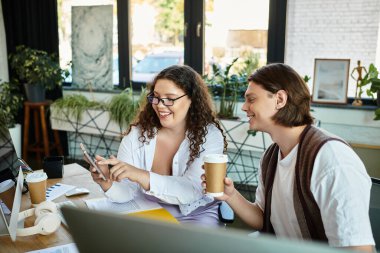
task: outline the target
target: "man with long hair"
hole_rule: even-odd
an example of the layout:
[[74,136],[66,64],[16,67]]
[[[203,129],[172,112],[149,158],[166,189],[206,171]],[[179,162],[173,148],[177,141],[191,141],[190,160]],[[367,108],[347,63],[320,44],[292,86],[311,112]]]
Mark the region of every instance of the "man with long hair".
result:
[[249,125],[251,129],[268,133],[274,142],[263,155],[259,172],[259,182],[254,203],[249,202],[234,188],[233,183],[229,178],[225,178],[225,185],[224,196],[219,198],[226,201],[243,220],[257,230],[281,237],[305,240],[323,241],[334,247],[346,247],[351,249],[372,252],[374,243],[369,217],[369,206],[371,181],[361,160],[348,144],[340,138],[313,126],[313,119],[310,113],[310,92],[302,79],[290,66],[283,64],[270,64],[259,69],[248,78],[249,84],[245,94],[245,102],[242,108],[249,118]]

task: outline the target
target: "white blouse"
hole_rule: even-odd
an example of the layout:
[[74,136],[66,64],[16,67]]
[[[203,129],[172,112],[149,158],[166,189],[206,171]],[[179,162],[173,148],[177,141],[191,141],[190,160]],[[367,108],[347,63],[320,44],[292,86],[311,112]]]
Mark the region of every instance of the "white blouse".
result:
[[132,182],[126,179],[120,182],[114,182],[111,187],[105,194],[112,201],[121,203],[126,202],[134,198],[139,191],[155,197],[166,203],[171,204],[178,205],[182,214],[186,215],[193,211],[200,206],[204,206],[213,201],[213,198],[207,196],[202,193],[201,176],[204,172],[202,168],[203,162],[203,156],[207,154],[223,154],[224,142],[222,134],[218,128],[212,124],[207,127],[208,132],[206,136],[206,142],[202,145],[200,155],[188,167],[187,162],[190,156],[189,141],[187,136],[182,142],[173,159],[172,168],[172,176],[160,175],[151,171],[155,152],[156,142],[157,135],[147,143],[141,143],[138,139],[140,136],[140,128],[134,126],[130,133],[123,138],[118,153],[117,158],[122,161],[132,165],[136,167],[150,172],[150,190],[146,191],[137,183]]

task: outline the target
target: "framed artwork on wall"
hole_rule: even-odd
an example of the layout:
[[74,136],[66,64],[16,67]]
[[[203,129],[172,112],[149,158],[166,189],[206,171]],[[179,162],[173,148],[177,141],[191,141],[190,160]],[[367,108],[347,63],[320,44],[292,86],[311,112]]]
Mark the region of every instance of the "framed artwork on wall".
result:
[[345,104],[347,103],[347,94],[349,73],[350,61],[349,59],[315,59],[314,72],[314,77],[312,97],[312,102],[317,103]]

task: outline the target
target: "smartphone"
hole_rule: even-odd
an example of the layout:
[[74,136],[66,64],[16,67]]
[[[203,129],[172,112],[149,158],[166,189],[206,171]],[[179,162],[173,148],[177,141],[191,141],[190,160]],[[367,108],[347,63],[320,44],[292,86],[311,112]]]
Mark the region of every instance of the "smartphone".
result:
[[82,143],[80,143],[80,147],[83,152],[84,155],[92,166],[94,167],[101,176],[102,179],[105,180],[106,180],[106,177],[102,170],[98,167],[94,161],[94,159],[92,159],[86,150],[84,144]]

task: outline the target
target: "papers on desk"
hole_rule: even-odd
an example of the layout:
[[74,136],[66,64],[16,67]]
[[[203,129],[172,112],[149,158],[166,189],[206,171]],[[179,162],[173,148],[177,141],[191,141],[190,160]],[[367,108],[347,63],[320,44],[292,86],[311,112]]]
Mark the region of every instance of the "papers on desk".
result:
[[56,184],[48,188],[46,192],[46,200],[51,201],[63,195],[70,190],[75,188],[76,186],[59,183]]
[[61,246],[52,247],[44,249],[32,251],[26,252],[27,253],[79,253],[79,251],[77,248],[75,243],[69,243],[71,244],[59,245]]
[[143,211],[159,209],[163,207],[157,203],[153,201],[148,200],[143,196],[137,196],[132,200],[128,202],[124,203],[116,203],[111,201],[107,198],[89,199],[85,201],[89,209],[101,211],[105,211],[117,213],[121,213],[125,214]]

